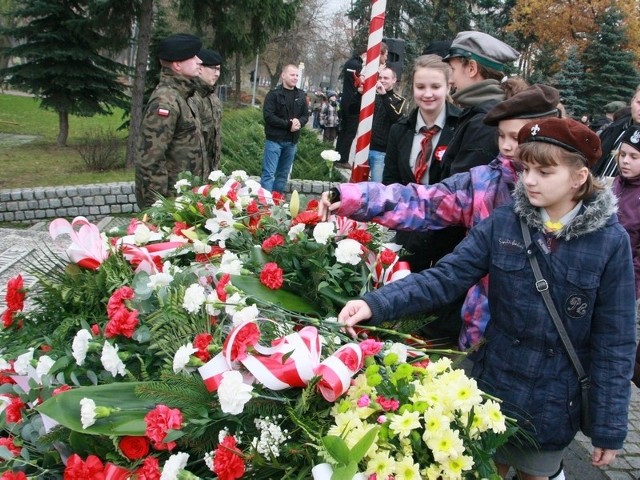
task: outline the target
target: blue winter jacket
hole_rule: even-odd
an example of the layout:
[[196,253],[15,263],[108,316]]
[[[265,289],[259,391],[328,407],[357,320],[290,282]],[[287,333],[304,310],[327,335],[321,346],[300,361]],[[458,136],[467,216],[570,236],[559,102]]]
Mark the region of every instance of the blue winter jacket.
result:
[[627,434],[627,418],[635,345],[635,290],[629,238],[617,219],[615,199],[610,190],[598,193],[592,201],[585,201],[578,215],[558,232],[549,244],[539,213],[528,201],[519,183],[514,193],[515,205],[498,207],[491,216],[477,225],[452,253],[441,260],[435,267],[394,282],[363,297],[373,313],[371,322],[376,324],[386,320],[433,309],[456,298],[488,273],[491,319],[485,331],[485,341],[473,355],[473,375],[485,391],[502,399],[504,413],[517,419],[521,427],[537,441],[541,449],[552,450],[563,449],[572,441],[579,427],[580,407],[580,390],[578,379],[540,294],[535,290],[535,278],[527,257],[519,220],[521,215],[530,227],[536,256],[544,276],[549,282],[554,302],[582,363],[591,378],[591,408],[593,423],[593,446],[610,449],[620,449]]

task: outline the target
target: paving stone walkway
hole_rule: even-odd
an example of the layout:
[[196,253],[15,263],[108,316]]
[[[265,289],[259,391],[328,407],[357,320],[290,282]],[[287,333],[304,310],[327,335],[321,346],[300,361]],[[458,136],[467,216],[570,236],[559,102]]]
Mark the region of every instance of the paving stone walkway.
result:
[[[568,480],[640,480],[640,390],[632,386],[632,395],[629,419],[629,433],[624,448],[611,466],[603,469],[596,469],[590,465],[591,446],[588,438],[579,433],[570,447],[565,459],[565,475]],[[62,238],[54,242],[48,234],[48,223],[43,222],[34,225],[27,229],[0,228],[0,313],[6,308],[4,303],[7,280],[19,273],[23,275],[27,286],[33,285],[35,279],[27,273],[30,262],[38,258],[46,258],[47,249],[60,253],[64,252],[66,245],[66,239]],[[102,232],[127,223],[129,219],[122,217],[106,217],[96,223]]]

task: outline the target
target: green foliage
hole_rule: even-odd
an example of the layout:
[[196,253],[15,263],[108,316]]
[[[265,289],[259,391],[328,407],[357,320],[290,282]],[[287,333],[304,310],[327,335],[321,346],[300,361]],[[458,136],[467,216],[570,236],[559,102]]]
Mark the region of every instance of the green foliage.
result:
[[584,80],[584,89],[588,112],[592,114],[601,114],[603,106],[612,101],[620,100],[626,102],[633,96],[636,88],[640,81],[640,76],[636,67],[637,59],[634,53],[629,49],[627,37],[623,22],[623,17],[617,9],[611,8],[606,10],[597,23],[600,27],[599,31],[588,37],[588,45],[585,50],[582,59],[586,69]]
[[580,116],[587,112],[587,107],[584,86],[584,66],[579,58],[577,47],[572,47],[569,51],[567,58],[563,64],[559,73],[554,76],[553,84],[559,90],[563,104],[570,115]]

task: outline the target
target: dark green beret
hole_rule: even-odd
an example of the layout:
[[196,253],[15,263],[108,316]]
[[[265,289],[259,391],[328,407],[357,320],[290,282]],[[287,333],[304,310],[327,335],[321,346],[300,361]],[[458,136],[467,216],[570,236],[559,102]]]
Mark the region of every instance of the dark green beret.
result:
[[197,37],[190,34],[181,33],[172,35],[160,41],[157,47],[157,58],[168,61],[182,61],[196,56],[202,47],[202,41]]
[[218,66],[222,64],[223,59],[221,55],[216,51],[202,48],[197,55],[202,62],[202,66],[208,67],[213,66]]

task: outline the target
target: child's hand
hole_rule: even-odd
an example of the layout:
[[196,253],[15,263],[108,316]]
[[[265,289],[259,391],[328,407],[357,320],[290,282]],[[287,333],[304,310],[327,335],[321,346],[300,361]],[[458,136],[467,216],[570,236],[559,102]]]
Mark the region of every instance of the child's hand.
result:
[[616,457],[618,451],[616,450],[606,449],[595,447],[592,456],[592,465],[597,467],[604,466],[611,464]]
[[353,300],[348,302],[338,315],[338,323],[345,325],[344,331],[353,337],[357,336],[353,328],[358,323],[370,319],[372,315],[372,313],[367,303],[362,300]]
[[329,192],[323,192],[321,196],[320,202],[318,204],[318,216],[324,221],[328,220],[329,216],[332,211],[337,210],[340,206],[340,202],[336,202],[332,203],[329,199]]

